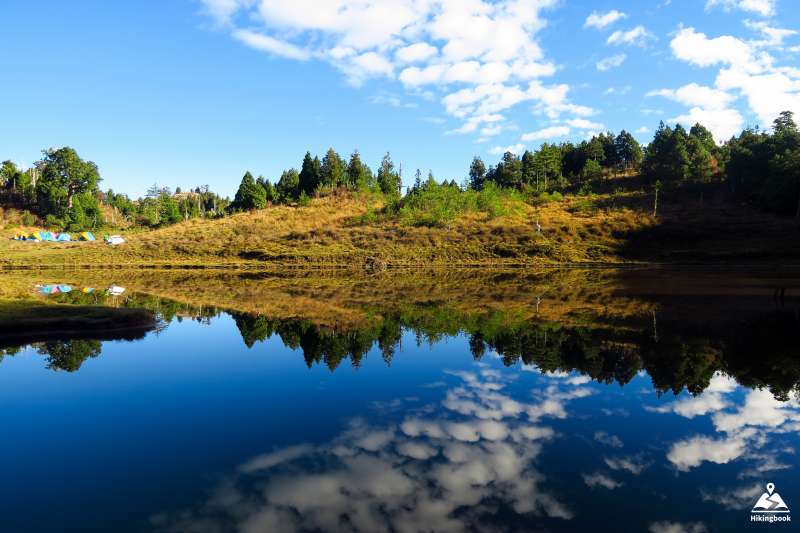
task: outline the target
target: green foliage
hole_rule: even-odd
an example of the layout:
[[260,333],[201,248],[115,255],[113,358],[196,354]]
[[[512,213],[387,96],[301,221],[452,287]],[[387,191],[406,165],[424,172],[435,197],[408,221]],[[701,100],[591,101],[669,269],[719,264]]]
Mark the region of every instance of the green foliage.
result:
[[298,171],[293,168],[283,172],[276,186],[277,199],[282,202],[287,202],[296,198],[300,195],[300,179]]
[[265,207],[267,200],[265,188],[256,182],[249,170],[243,177],[234,199],[230,207],[231,211],[242,211],[256,209],[261,209]]
[[513,204],[522,205],[521,195],[514,190],[504,189],[493,183],[486,183],[481,192],[470,189],[464,190],[451,183],[437,183],[430,174],[428,180],[420,186],[415,188],[401,200],[389,208],[405,224],[414,226],[443,227],[450,226],[459,216],[471,212],[485,212],[491,217],[508,215],[514,211]]
[[588,181],[600,179],[603,177],[603,173],[601,165],[597,161],[590,159],[585,162],[583,169],[581,171],[581,176],[583,180]]
[[375,187],[375,179],[369,166],[362,162],[358,150],[355,150],[351,156],[347,168],[347,183],[350,188],[354,190],[366,190]]
[[97,167],[93,162],[82,160],[74,149],[67,147],[57,149],[50,149],[43,152],[44,156],[38,165],[41,175],[36,185],[37,199],[41,214],[54,214],[60,217],[66,216],[68,210],[73,208],[73,200],[77,194],[85,193],[94,194],[97,190],[97,185],[100,179]]
[[303,192],[308,196],[312,195],[321,184],[322,180],[322,173],[321,164],[318,157],[312,157],[310,152],[307,152],[303,160],[301,170],[299,174],[299,189],[298,193]]
[[400,196],[401,177],[396,170],[390,154],[387,152],[383,158],[377,174],[377,183],[380,190],[383,194],[391,197]]
[[732,139],[728,144],[729,158],[726,167],[726,171],[732,190],[745,199],[756,203],[769,210],[800,217],[800,132],[794,122],[792,112],[783,112],[774,122],[772,134],[755,130],[746,130],[737,138]]

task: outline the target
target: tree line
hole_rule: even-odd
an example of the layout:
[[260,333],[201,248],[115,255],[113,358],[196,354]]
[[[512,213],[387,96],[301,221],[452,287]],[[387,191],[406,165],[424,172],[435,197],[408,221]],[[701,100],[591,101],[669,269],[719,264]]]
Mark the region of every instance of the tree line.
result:
[[539,148],[519,155],[507,151],[496,164],[487,166],[481,157],[474,157],[464,179],[437,182],[430,173],[425,181],[417,169],[415,181],[403,196],[402,172],[387,152],[374,172],[356,150],[346,159],[330,148],[321,159],[307,151],[299,167],[285,170],[274,182],[246,171],[232,201],[210,191],[207,185],[184,191],[153,185],[144,197],[132,201],[125,195],[99,190],[100,176],[96,163],[84,160],[70,147],[44,150],[42,159],[25,172],[8,160],[0,164],[0,205],[16,206],[39,215],[48,226],[72,229],[96,228],[111,217],[111,223],[157,227],[197,217],[219,217],[230,213],[264,208],[273,204],[307,205],[310,198],[336,190],[369,191],[386,196],[394,213],[403,213],[403,206],[419,205],[421,196],[432,195],[427,201],[464,205],[481,201],[481,197],[459,198],[460,193],[485,190],[491,185],[494,189],[517,191],[525,198],[548,193],[587,194],[607,176],[638,173],[652,189],[700,187],[724,183],[736,197],[770,211],[800,217],[800,133],[790,110],[780,114],[769,131],[753,127],[719,145],[706,127],[697,123],[687,131],[681,124],[672,127],[661,122],[651,142],[644,147],[627,131],[601,133],[579,143],[543,143]]

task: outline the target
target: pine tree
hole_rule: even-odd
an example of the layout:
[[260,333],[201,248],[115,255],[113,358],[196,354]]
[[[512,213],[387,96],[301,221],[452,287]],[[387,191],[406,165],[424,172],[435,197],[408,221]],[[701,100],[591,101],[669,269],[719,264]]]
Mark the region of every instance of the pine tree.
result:
[[486,180],[486,168],[484,163],[480,157],[475,156],[470,166],[469,173],[469,179],[470,187],[475,190],[480,191],[483,187]]
[[374,179],[372,172],[368,165],[364,164],[357,149],[351,155],[347,168],[347,174],[348,186],[355,190],[365,190],[372,187]]
[[348,180],[347,175],[347,169],[345,163],[334,149],[330,148],[327,152],[322,161],[320,174],[321,176],[320,182],[322,186],[334,188],[346,185]]
[[395,167],[393,162],[389,153],[387,152],[383,158],[379,169],[377,179],[379,188],[384,194],[393,196],[400,195],[401,179],[399,173],[395,171]]
[[296,200],[299,196],[301,192],[300,187],[300,180],[298,171],[293,168],[283,172],[276,186],[276,200],[283,202],[287,202],[291,200]]
[[254,209],[260,209],[266,207],[266,192],[264,188],[255,181],[251,173],[248,170],[243,177],[232,204],[230,206],[233,211],[240,211]]
[[300,193],[304,193],[310,197],[320,185],[321,171],[321,165],[319,159],[316,157],[312,158],[310,152],[307,152],[304,157],[299,175],[299,185]]

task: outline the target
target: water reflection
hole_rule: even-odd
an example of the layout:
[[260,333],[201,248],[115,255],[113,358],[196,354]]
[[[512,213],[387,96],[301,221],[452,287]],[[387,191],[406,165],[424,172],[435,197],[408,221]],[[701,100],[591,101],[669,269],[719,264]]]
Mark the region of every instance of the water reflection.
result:
[[553,442],[556,432],[546,421],[566,418],[570,401],[590,395],[590,390],[560,379],[528,401],[517,401],[503,391],[511,378],[484,365],[473,372],[455,371],[447,373],[457,381],[447,390],[442,404],[419,405],[414,398],[401,399],[395,404],[405,416],[396,423],[374,425],[361,418],[351,420],[344,431],[331,441],[319,445],[297,444],[254,457],[240,465],[235,475],[224,481],[200,509],[154,517],[154,523],[165,530],[176,531],[235,529],[241,531],[462,531],[506,524],[502,511],[563,521],[573,519],[575,512],[562,496],[546,489],[547,478],[537,466],[542,448]]
[[[800,391],[800,345],[794,341],[800,325],[800,302],[791,298],[773,302],[768,284],[759,298],[687,294],[683,296],[615,298],[596,306],[597,294],[565,297],[555,289],[536,288],[536,300],[522,298],[504,305],[464,310],[453,304],[453,299],[405,301],[401,298],[375,298],[362,306],[340,296],[342,303],[321,294],[309,305],[308,294],[295,294],[291,284],[279,306],[298,309],[289,318],[165,298],[144,292],[86,291],[49,291],[46,300],[53,303],[147,309],[157,317],[156,334],[172,322],[187,319],[207,324],[215,317],[231,315],[246,347],[250,348],[277,336],[285,346],[301,350],[307,366],[324,364],[333,372],[347,359],[356,368],[375,345],[388,365],[400,350],[403,331],[413,331],[417,344],[432,344],[460,335],[467,335],[473,359],[479,360],[488,352],[499,354],[506,367],[520,363],[552,373],[577,371],[597,382],[626,384],[644,370],[659,394],[670,391],[677,394],[686,389],[696,395],[712,386],[712,377],[719,371],[750,388],[767,388],[775,398],[786,401],[792,393]],[[86,343],[37,346],[45,356],[53,352],[54,368],[59,368],[58,360],[77,360],[99,355],[99,345],[89,349]],[[311,309],[316,305],[335,305],[341,315],[353,314],[354,306],[361,316],[340,324],[316,317]],[[218,293],[237,292],[235,280],[219,289]],[[625,286],[623,277],[608,293]],[[517,288],[514,276],[501,279]],[[59,354],[72,350],[76,354],[68,358]],[[6,348],[9,355],[19,348]]]
[[[45,360],[14,356],[0,365],[6,404],[3,423],[17,430],[0,450],[11,479],[32,480],[12,493],[8,505],[15,530],[53,530],[61,516],[54,512],[51,525],[25,504],[58,493],[70,510],[75,530],[146,529],[173,531],[407,531],[647,530],[657,532],[741,529],[766,482],[775,482],[790,508],[800,491],[794,472],[800,427],[800,346],[794,341],[800,324],[794,291],[774,301],[771,278],[703,285],[683,278],[679,297],[656,281],[604,273],[491,274],[442,280],[282,278],[253,273],[238,275],[212,273],[75,274],[75,278],[11,279],[0,284],[0,297],[10,286],[42,308],[110,314],[146,309],[153,326],[132,336],[100,329],[41,337],[42,332],[0,330],[0,354],[39,353]],[[57,488],[48,493],[51,471],[36,472],[44,451],[35,445],[56,439],[71,458],[58,463],[65,484],[91,483],[73,494]],[[36,291],[35,285],[123,286],[126,291]],[[105,508],[111,518],[97,518],[89,509]],[[77,372],[69,376],[42,371],[42,367]]]

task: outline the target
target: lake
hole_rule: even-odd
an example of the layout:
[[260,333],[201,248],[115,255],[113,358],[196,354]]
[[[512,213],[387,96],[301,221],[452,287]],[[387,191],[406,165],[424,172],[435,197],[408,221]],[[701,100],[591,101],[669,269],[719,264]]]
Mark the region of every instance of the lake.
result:
[[[751,516],[791,517],[791,513],[754,514],[754,506],[771,483],[790,511],[800,510],[798,451],[800,447],[800,273],[757,269],[741,271],[631,270],[450,271],[386,272],[368,276],[330,272],[120,271],[0,272],[0,299],[20,305],[70,304],[68,327],[14,323],[13,316],[0,331],[0,513],[3,531],[575,531],[746,531],[758,527],[791,529],[791,523],[753,524]],[[79,322],[79,311],[99,308],[109,314],[144,308],[155,318],[148,328],[104,330],[93,321]]]

